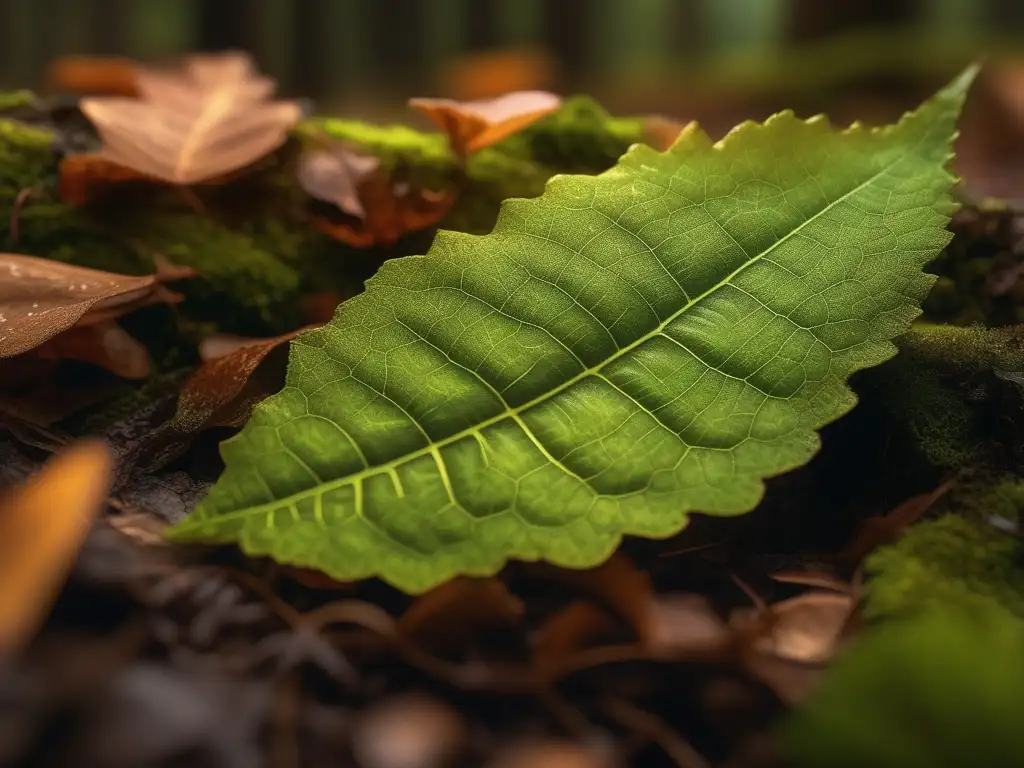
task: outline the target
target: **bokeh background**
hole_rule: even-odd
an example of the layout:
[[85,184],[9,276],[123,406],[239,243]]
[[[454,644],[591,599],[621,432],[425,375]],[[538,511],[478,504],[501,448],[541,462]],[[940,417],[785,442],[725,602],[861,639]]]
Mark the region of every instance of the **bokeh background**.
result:
[[[1016,63],[1024,50],[1024,0],[0,0],[0,88],[26,87],[54,91],[50,68],[55,60],[68,55],[120,56],[153,61],[196,50],[244,49],[255,55],[262,69],[278,79],[283,95],[310,97],[319,111],[373,119],[417,120],[403,106],[411,96],[484,97],[517,89],[540,88],[564,93],[589,92],[616,113],[660,113],[680,119],[699,119],[712,135],[720,134],[743,118],[760,118],[787,106],[804,115],[824,110],[839,122],[889,120],[918,101],[970,60],[983,54],[991,65],[973,109],[983,118],[968,117],[964,130],[976,138],[963,162],[981,167],[973,155],[991,155],[986,173],[1005,177],[1024,151],[1024,67]],[[985,191],[1006,192],[989,178]]]

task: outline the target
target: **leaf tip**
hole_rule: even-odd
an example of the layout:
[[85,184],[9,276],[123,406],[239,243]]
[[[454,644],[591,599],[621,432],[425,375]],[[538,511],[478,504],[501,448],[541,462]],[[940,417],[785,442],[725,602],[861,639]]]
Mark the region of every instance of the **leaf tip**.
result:
[[978,61],[974,61],[963,69],[960,73],[937,94],[937,99],[952,101],[958,104],[963,103],[970,88],[980,71],[982,64]]

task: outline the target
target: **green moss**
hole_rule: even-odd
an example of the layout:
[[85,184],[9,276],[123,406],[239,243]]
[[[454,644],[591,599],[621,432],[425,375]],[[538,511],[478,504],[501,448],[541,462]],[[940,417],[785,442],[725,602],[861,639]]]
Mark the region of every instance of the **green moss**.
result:
[[1020,765],[1024,756],[1024,733],[1020,721],[1024,676],[1024,620],[997,609],[970,609],[955,604],[868,629],[825,675],[817,692],[782,724],[779,742],[787,764],[807,768],[1009,768]]
[[189,316],[200,321],[215,321],[223,331],[256,335],[279,333],[298,326],[300,322],[299,307],[301,276],[298,269],[285,263],[280,256],[257,247],[252,238],[223,226],[207,217],[192,213],[156,212],[138,225],[138,232],[147,247],[178,265],[193,267],[198,273],[195,278],[176,284],[175,289],[184,294],[187,299],[180,309]]
[[0,92],[0,112],[6,112],[22,108],[28,108],[33,107],[36,103],[36,99],[33,93],[27,90],[19,90],[8,92]]
[[420,131],[401,124],[375,125],[360,121],[326,117],[310,119],[298,127],[297,134],[306,137],[314,137],[319,131],[336,140],[350,142],[381,158],[386,162],[393,162],[399,158],[416,166],[448,167],[455,164],[455,158],[448,145],[446,137],[439,132]]
[[1020,539],[1000,531],[985,523],[954,515],[914,525],[901,540],[872,554],[866,561],[866,572],[869,578],[865,588],[865,616],[871,618],[908,613],[919,609],[961,604],[981,606],[997,605],[1024,618],[1024,545]]
[[1007,372],[1024,371],[1024,327],[986,328],[919,324],[897,341],[901,353],[897,357],[862,377],[861,393],[876,402],[889,414],[897,428],[907,434],[926,462],[941,470],[958,470],[970,465],[986,464],[996,467],[1014,461],[1015,451],[1024,448],[1024,433],[1016,427],[1015,416],[1020,409],[1014,399],[1017,385],[1006,378]]
[[629,117],[612,117],[592,98],[585,96],[573,96],[565,101],[562,108],[501,143],[495,148],[507,155],[536,162],[561,172],[597,173],[613,165],[631,144],[644,141],[644,119]]
[[992,518],[998,518],[1009,525],[1024,523],[1024,478],[1014,475],[1005,474],[991,479],[985,478],[960,483],[948,496],[949,506],[972,519],[981,520]]
[[1024,326],[1014,326],[997,328],[963,327],[920,323],[911,332],[900,339],[901,349],[945,372],[976,372],[995,369],[1010,370],[1024,370]]
[[56,172],[56,162],[53,150],[55,135],[50,131],[25,125],[14,120],[0,119],[0,209],[10,210],[9,206],[23,189],[43,186],[48,181],[52,182]]

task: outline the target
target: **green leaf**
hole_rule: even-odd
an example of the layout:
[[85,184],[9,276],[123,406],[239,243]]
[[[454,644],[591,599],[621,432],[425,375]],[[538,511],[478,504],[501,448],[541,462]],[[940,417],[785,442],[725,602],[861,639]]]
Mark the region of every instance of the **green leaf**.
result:
[[821,687],[783,728],[781,741],[788,756],[801,768],[1000,768],[1024,765],[1024,732],[1020,721],[1024,688],[1024,621],[998,608],[980,604],[967,607],[954,602],[870,629],[826,675]]
[[441,232],[427,255],[388,261],[361,295],[343,304],[330,325],[295,339],[285,389],[259,406],[243,431],[221,447],[228,468],[207,499],[170,533],[175,540],[238,541],[246,552],[317,568],[345,581],[376,575],[407,591],[421,591],[458,573],[490,574],[511,557],[585,568],[609,556],[624,534],[662,537],[682,529],[691,510],[720,515],[744,513],[759,503],[765,478],[804,464],[820,446],[815,430],[854,407],[846,377],[895,354],[891,338],[907,329],[932,281],[921,269],[947,242],[953,177],[944,168],[973,68],[896,126],[835,132],[822,117],[804,122],[784,111],[762,124],[744,123],[715,145],[693,125],[666,154],[638,144],[601,176],[555,176],[539,199],[506,201],[493,234],[478,236]]

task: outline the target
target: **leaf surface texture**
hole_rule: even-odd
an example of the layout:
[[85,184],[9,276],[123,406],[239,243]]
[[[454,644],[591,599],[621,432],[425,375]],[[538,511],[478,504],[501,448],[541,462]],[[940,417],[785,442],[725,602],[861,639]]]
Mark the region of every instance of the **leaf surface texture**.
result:
[[506,200],[493,233],[482,237],[441,231],[427,255],[388,261],[359,297],[342,304],[331,324],[294,340],[286,388],[257,408],[244,430],[222,446],[227,471],[201,506],[171,533],[177,539],[238,542],[248,552],[321,569],[340,581],[376,576],[415,593],[457,574],[493,574],[507,559],[544,560],[571,567],[588,567],[608,557],[624,534],[664,537],[682,529],[690,511],[727,516],[752,510],[763,494],[763,479],[804,464],[819,448],[816,430],[855,405],[847,376],[896,354],[891,339],[907,329],[934,279],[921,269],[947,243],[953,177],[945,170],[960,108],[973,71],[968,72],[893,127],[836,131],[821,117],[803,121],[786,111],[761,124],[743,123],[715,144],[693,123],[664,154],[638,144],[600,176],[556,175],[538,200]]

